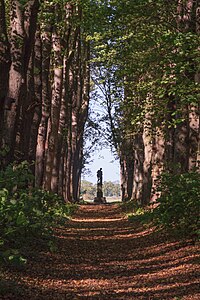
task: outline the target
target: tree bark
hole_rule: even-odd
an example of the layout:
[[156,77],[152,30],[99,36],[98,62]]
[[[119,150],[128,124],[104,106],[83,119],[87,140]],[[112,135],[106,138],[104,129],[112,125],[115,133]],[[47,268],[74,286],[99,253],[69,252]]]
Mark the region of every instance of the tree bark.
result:
[[4,124],[4,109],[6,109],[5,105],[5,98],[7,94],[8,89],[8,85],[9,71],[11,62],[10,51],[10,46],[8,40],[7,32],[6,19],[5,4],[4,0],[0,0],[0,150],[2,147],[3,130]]
[[6,116],[6,123],[4,135],[5,143],[9,147],[10,151],[7,158],[7,163],[13,160],[16,143],[20,145],[20,134],[17,137],[17,131],[20,133],[20,114],[23,118],[22,109],[26,100],[26,77],[30,58],[33,46],[36,27],[37,20],[37,16],[39,9],[39,0],[34,0],[28,1],[25,7],[19,2],[21,1],[13,0],[11,2],[10,25],[10,33],[11,55],[12,62],[10,71],[9,76],[9,86],[8,97],[12,98],[16,101],[12,106],[10,111],[7,111]]
[[151,198],[151,202],[153,202],[157,200],[157,199],[160,195],[157,191],[158,186],[159,182],[159,178],[161,175],[163,171],[165,166],[164,167],[165,162],[167,164],[172,162],[169,158],[165,161],[165,153],[166,141],[164,135],[164,129],[160,127],[156,128],[155,136],[153,141],[152,152],[152,181]]
[[143,172],[143,183],[142,200],[142,204],[144,205],[149,203],[151,198],[152,184],[152,179],[153,181],[152,174],[152,140],[153,142],[152,128],[151,119],[148,113],[146,113],[143,131],[143,137],[142,135],[144,147],[144,153]]
[[[32,107],[29,108],[33,111],[31,120],[32,120],[30,135],[28,155],[28,160],[31,161],[36,161],[36,155],[37,141],[39,125],[41,120],[42,112],[42,47],[41,34],[39,26],[36,35],[35,41],[34,58],[34,102],[32,103]],[[34,169],[34,175],[35,173],[35,167]]]
[[48,119],[49,121],[51,102],[50,104],[51,98],[50,73],[50,66],[52,38],[52,25],[50,24],[45,26],[44,31],[41,35],[42,45],[42,115],[40,123],[38,130],[37,143],[36,153],[35,174],[35,183],[36,187],[43,187],[43,182],[45,163],[45,146],[47,135]]
[[133,148],[133,140],[132,138],[128,139],[127,138],[123,140],[123,144],[120,147],[120,173],[121,187],[122,201],[126,201],[132,199],[133,193],[133,183],[134,177],[135,159],[134,155],[135,155]]
[[138,202],[142,204],[143,198],[143,187],[144,173],[143,169],[144,159],[144,145],[142,136],[143,135],[138,133],[135,137],[134,140],[134,156],[135,160],[134,169],[133,182],[133,186],[132,199],[134,199]]
[[34,77],[36,70],[37,66],[35,64],[35,56],[37,49],[35,46],[35,43],[38,39],[38,33],[36,37],[37,21],[39,6],[39,1],[29,1],[26,6],[24,13],[24,27],[26,35],[25,44],[24,66],[26,79],[26,89],[24,92],[24,98],[21,105],[22,105],[20,116],[18,139],[16,143],[16,148],[22,155],[23,159],[29,160],[29,145],[31,138],[31,130],[35,108],[39,105],[35,97],[35,81]]
[[5,115],[6,119],[6,123],[4,135],[5,144],[9,147],[9,153],[7,157],[7,164],[13,159],[15,147],[16,131],[16,127],[20,112],[22,92],[25,82],[24,64],[25,42],[25,33],[23,19],[23,10],[21,5],[19,1],[13,0],[11,1],[10,24],[10,33],[11,55],[12,62],[9,77],[9,86],[8,97],[13,98],[15,102],[13,104],[10,111],[7,111]]
[[49,191],[52,189],[55,174],[53,174],[53,170],[55,155],[56,155],[58,138],[59,119],[61,103],[62,90],[63,70],[63,60],[61,43],[59,35],[56,28],[55,28],[53,32],[52,39],[54,54],[54,76],[53,83],[52,100],[51,105],[50,124],[50,130],[47,139],[47,147],[45,165],[44,188]]

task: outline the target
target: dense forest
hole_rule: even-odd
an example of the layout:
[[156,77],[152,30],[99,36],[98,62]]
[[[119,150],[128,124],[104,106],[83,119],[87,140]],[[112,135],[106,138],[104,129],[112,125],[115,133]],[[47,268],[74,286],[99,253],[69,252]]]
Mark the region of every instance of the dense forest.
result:
[[12,164],[19,164],[24,161],[29,163],[34,179],[34,186],[59,194],[68,202],[79,200],[81,171],[85,163],[84,146],[86,137],[95,142],[99,129],[97,119],[92,121],[88,115],[90,92],[98,87],[104,96],[103,104],[108,111],[104,119],[108,140],[120,159],[121,175],[122,199],[136,199],[145,205],[156,198],[155,193],[158,177],[163,171],[178,174],[199,170],[200,151],[199,108],[199,44],[200,12],[199,1],[167,1],[163,0],[155,1],[146,0],[140,1],[38,1],[5,1],[1,0],[0,21],[0,140],[1,170]]

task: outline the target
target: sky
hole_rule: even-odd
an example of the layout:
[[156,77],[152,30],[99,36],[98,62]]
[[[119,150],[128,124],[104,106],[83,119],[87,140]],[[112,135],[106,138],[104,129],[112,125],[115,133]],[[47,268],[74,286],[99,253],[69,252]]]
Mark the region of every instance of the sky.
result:
[[[116,160],[116,159],[109,148],[105,148],[107,149],[100,149],[95,151],[91,157],[92,162],[86,165],[85,167],[90,171],[88,175],[86,174],[82,174],[82,179],[85,180],[95,183],[97,182],[97,173],[98,169],[102,168],[103,174],[103,181],[110,181],[114,182],[116,181],[120,181],[120,171],[119,160]],[[106,112],[104,105],[102,105],[102,100],[103,102],[104,96],[101,91],[97,86],[98,98],[93,99],[92,94],[91,95],[90,104],[91,114],[94,118],[95,120],[97,114],[100,116],[104,116]]]
[[115,159],[113,155],[109,149],[103,149],[99,151],[94,153],[93,157],[91,157],[94,161],[86,166],[90,171],[92,173],[88,175],[82,175],[82,179],[85,180],[95,183],[97,182],[97,170],[102,167],[103,175],[103,181],[112,181],[112,182],[116,181],[120,181],[120,172],[119,161]]

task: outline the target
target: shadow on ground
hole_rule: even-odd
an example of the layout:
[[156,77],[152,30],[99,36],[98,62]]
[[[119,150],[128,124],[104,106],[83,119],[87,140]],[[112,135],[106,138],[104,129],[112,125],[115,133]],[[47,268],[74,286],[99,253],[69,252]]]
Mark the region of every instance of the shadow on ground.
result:
[[[32,253],[32,257],[27,266],[23,271],[11,270],[5,270],[4,290],[0,299],[67,299],[71,300],[84,299],[90,300],[105,299],[117,300],[136,299],[154,299],[195,300],[200,299],[199,280],[199,263],[198,246],[192,245],[187,241],[180,241],[167,237],[153,228],[145,228],[137,224],[130,224],[123,215],[118,205],[82,205],[73,219],[64,226],[55,230],[55,235],[59,249],[54,253],[43,251]],[[11,279],[13,284],[8,284]],[[1,284],[0,289],[3,290]]]

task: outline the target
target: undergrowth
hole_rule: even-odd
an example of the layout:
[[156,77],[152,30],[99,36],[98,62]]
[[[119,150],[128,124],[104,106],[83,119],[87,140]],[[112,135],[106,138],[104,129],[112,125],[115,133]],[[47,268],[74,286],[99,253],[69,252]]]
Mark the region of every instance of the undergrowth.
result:
[[122,204],[122,210],[126,212],[128,218],[131,222],[136,221],[146,224],[153,224],[159,228],[180,236],[191,237],[199,240],[200,236],[200,174],[196,172],[188,172],[188,173],[173,175],[175,174],[164,173],[161,177],[160,184],[157,190],[161,196],[158,198],[154,210],[150,204],[150,206],[142,207],[138,205],[136,201],[130,201]]
[[33,182],[33,177],[27,162],[24,162],[19,165],[11,165],[6,168],[6,170],[0,172],[0,263],[18,266],[22,265],[26,263],[26,259],[21,253],[21,249],[33,239],[46,238],[46,243],[50,250],[54,251],[55,247],[52,235],[52,227],[65,221],[76,209],[76,205],[66,204],[62,198],[56,194],[51,193],[31,187],[31,183]]
[[158,191],[162,194],[157,200],[158,205],[154,212],[154,219],[156,224],[166,229],[175,231],[179,234],[186,236],[193,236],[199,239],[200,235],[200,174],[196,172],[188,172],[188,173],[173,175],[169,173],[162,174],[161,181]]
[[125,210],[128,217],[128,220],[131,222],[138,222],[148,226],[152,224],[153,218],[153,212],[150,206],[143,207],[140,205],[135,201],[130,201],[125,204],[125,206],[123,203],[123,210]]

